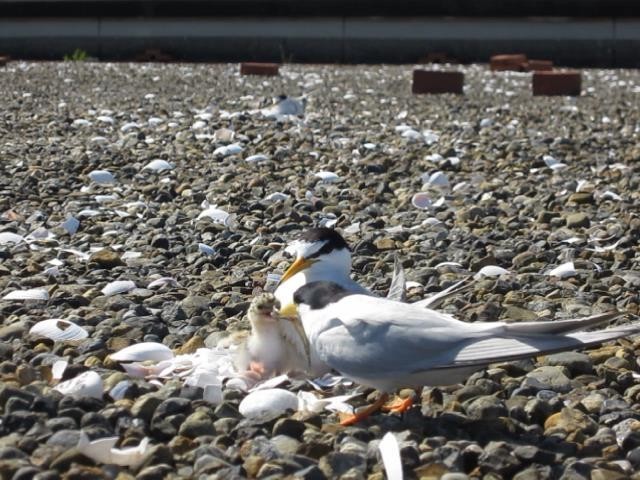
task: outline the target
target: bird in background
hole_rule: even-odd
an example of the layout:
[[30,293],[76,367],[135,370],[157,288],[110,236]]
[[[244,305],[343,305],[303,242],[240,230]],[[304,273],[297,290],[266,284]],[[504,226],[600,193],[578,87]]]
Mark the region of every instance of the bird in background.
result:
[[[471,374],[493,363],[508,361],[599,345],[610,340],[640,333],[640,322],[598,331],[585,332],[581,330],[601,324],[619,317],[619,312],[608,312],[583,318],[566,320],[511,323],[499,322],[466,323],[446,314],[404,303],[353,292],[334,282],[320,281],[306,284],[296,290],[293,296],[293,304],[284,305],[282,313],[291,317],[298,315],[304,325],[311,349],[324,364],[356,382],[379,390],[382,394],[378,400],[363,411],[343,420],[342,425],[350,425],[366,417],[383,406],[390,393],[401,387],[420,388],[424,386],[441,386],[461,383]],[[411,398],[390,404],[389,409],[399,412],[404,411],[411,405]]]

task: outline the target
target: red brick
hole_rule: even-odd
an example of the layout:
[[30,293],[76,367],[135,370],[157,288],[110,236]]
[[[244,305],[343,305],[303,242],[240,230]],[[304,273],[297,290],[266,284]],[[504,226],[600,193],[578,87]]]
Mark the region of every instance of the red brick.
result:
[[527,63],[527,57],[523,54],[502,54],[500,55],[495,55],[490,58],[490,67],[492,71],[523,71],[524,69],[523,65]]
[[429,94],[450,93],[463,94],[464,75],[462,72],[452,71],[440,71],[414,70],[413,74],[412,93],[417,94]]
[[277,76],[279,73],[279,65],[274,63],[265,63],[249,62],[245,62],[240,64],[240,75],[254,75],[273,76]]
[[523,66],[526,71],[551,71],[553,68],[553,62],[549,60],[535,60],[529,59]]
[[534,71],[532,78],[532,92],[534,96],[541,95],[560,95],[579,96],[581,92],[581,73],[578,71]]

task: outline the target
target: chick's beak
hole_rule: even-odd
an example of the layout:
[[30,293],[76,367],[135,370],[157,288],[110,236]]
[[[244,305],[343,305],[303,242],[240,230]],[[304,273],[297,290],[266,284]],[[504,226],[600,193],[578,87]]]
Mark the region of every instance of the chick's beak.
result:
[[290,267],[286,271],[282,277],[280,281],[281,284],[294,275],[299,272],[311,266],[315,261],[311,259],[306,259],[302,257],[298,257]]
[[298,312],[297,307],[295,303],[289,303],[280,309],[280,312],[279,312],[281,316],[287,319],[297,319],[298,315]]

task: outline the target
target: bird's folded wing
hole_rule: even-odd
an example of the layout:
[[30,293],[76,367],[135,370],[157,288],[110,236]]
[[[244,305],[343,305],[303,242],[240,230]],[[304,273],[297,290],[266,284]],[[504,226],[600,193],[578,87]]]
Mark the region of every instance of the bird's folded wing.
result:
[[300,365],[301,369],[309,368],[310,364],[310,349],[308,339],[301,324],[297,320],[293,321],[285,319],[281,319],[279,323],[280,330],[284,341],[293,351],[297,359],[305,363]]
[[[617,327],[611,329],[591,332],[581,332],[564,335],[536,335],[512,337],[491,337],[473,341],[458,351],[452,364],[443,365],[439,367],[446,368],[451,366],[476,365],[486,365],[492,363],[554,353],[568,350],[600,345],[605,342],[626,336],[640,334],[640,322]],[[429,368],[433,368],[432,364]]]
[[622,315],[615,310],[586,317],[574,319],[526,322],[510,323],[505,324],[505,331],[515,335],[520,334],[550,334],[567,333],[582,330],[608,322]]

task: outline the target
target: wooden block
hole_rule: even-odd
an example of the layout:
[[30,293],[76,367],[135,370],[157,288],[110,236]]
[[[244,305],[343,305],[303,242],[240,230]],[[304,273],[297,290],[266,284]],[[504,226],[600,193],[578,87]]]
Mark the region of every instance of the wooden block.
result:
[[553,70],[553,62],[548,60],[536,60],[530,59],[525,63],[524,67],[526,71],[549,71]]
[[450,93],[463,94],[464,75],[462,72],[452,71],[440,71],[418,70],[413,71],[412,93],[417,94],[431,94]]
[[545,95],[549,96],[556,95],[579,96],[581,92],[581,73],[578,71],[534,71],[532,78],[532,92],[534,96]]
[[279,65],[274,63],[265,63],[249,62],[245,62],[240,64],[240,75],[254,75],[273,76],[277,76],[279,73]]
[[522,54],[502,54],[500,55],[495,55],[490,58],[490,67],[492,71],[524,71],[524,65],[527,61],[526,55]]

